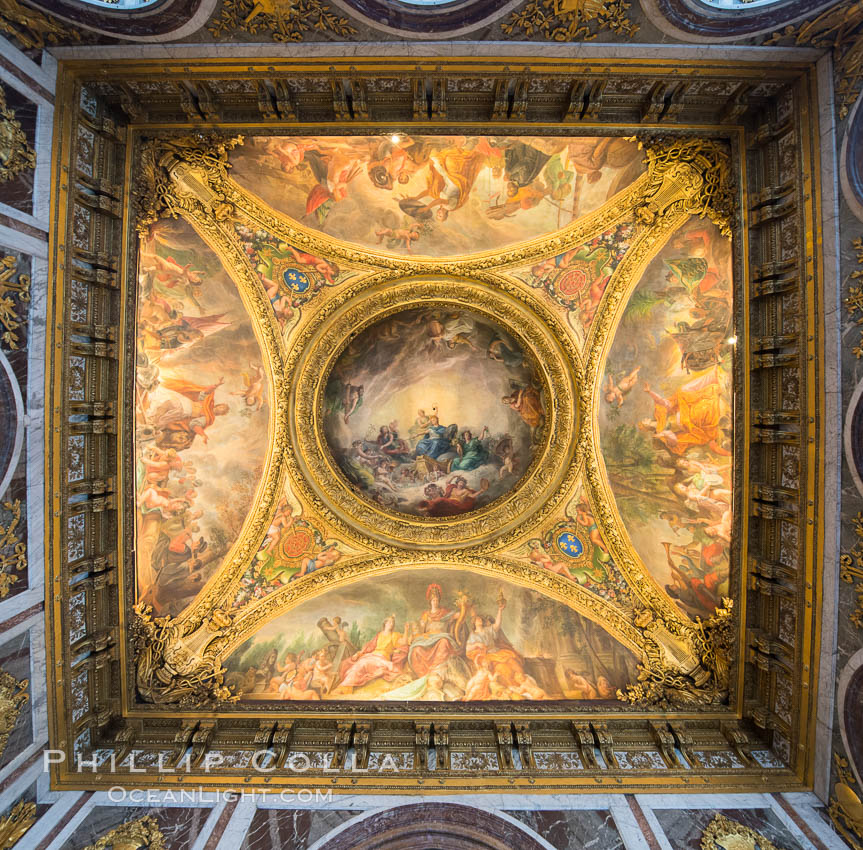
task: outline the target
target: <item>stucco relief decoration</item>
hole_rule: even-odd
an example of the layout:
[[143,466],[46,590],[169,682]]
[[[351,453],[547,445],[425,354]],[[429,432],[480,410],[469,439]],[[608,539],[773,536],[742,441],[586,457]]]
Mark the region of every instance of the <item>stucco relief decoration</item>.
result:
[[0,598],[7,596],[12,586],[19,578],[17,574],[27,569],[27,552],[26,543],[23,538],[23,529],[19,528],[22,516],[22,504],[18,498],[13,501],[5,501],[1,503],[3,509],[0,513],[3,522],[0,526]]
[[863,514],[858,513],[852,520],[855,533],[857,540],[851,550],[840,555],[840,576],[845,583],[852,584],[857,581],[855,589],[857,597],[857,606],[850,616],[851,622],[859,628],[863,629]]
[[674,138],[644,147],[621,137],[364,136],[223,138],[202,134],[145,141],[139,156],[135,412],[135,644],[138,698],[161,705],[230,705],[234,703],[572,701],[708,707],[728,700],[734,607],[728,597],[732,504],[730,191],[727,149],[717,142]]
[[0,849],[7,850],[19,845],[19,842],[36,821],[36,804],[31,802],[19,802],[12,809],[9,814],[0,819]]

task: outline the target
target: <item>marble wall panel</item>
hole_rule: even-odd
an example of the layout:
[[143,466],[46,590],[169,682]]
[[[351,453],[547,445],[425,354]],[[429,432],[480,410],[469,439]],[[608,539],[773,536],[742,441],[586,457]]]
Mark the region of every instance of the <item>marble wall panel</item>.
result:
[[718,811],[709,809],[690,809],[670,810],[654,809],[653,813],[670,845],[677,850],[701,850],[701,839],[704,831],[718,812],[733,821],[754,829],[783,850],[804,850],[803,846],[796,840],[774,812],[768,809],[735,809]]
[[568,850],[572,848],[584,848],[584,850],[625,850],[625,845],[610,811],[604,810],[536,811],[509,810],[505,813],[517,819],[541,836],[557,850]]
[[126,822],[136,820],[146,815],[154,817],[165,840],[165,845],[172,850],[191,850],[210,813],[210,809],[204,807],[190,808],[172,807],[118,806],[96,806],[86,816],[73,832],[63,843],[63,850],[81,850],[99,839],[115,828]]
[[267,850],[274,847],[292,848],[292,850],[304,850],[322,837],[348,820],[357,816],[358,811],[338,810],[277,809],[262,809],[255,812],[240,850]]

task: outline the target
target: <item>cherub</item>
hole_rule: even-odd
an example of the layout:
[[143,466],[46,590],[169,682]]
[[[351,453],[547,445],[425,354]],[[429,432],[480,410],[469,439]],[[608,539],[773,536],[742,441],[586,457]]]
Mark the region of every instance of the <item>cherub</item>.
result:
[[243,397],[247,406],[250,407],[254,406],[254,410],[260,410],[264,403],[264,381],[265,373],[262,365],[250,364],[251,374],[244,372],[243,377],[245,388],[242,392],[231,392],[232,395]]
[[614,378],[611,372],[608,373],[605,384],[603,388],[605,401],[611,404],[616,402],[618,410],[623,405],[625,397],[632,390],[636,383],[641,366],[637,366],[634,370],[620,380],[615,384]]
[[404,244],[405,250],[408,254],[412,254],[412,243],[420,238],[420,233],[419,226],[415,224],[401,228],[388,228],[376,229],[377,244],[381,244],[386,237],[388,241],[388,247],[392,248],[396,248],[400,243]]

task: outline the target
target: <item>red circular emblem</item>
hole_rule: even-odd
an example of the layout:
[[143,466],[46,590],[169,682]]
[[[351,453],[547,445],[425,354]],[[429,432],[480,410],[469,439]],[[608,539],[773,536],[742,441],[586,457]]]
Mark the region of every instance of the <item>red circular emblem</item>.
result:
[[296,558],[302,555],[311,548],[313,541],[313,535],[309,530],[303,529],[297,529],[285,537],[280,540],[279,546],[280,554],[285,558]]
[[576,295],[584,289],[588,282],[588,277],[584,269],[580,268],[574,268],[566,271],[558,277],[555,283],[556,287],[562,296],[569,297]]

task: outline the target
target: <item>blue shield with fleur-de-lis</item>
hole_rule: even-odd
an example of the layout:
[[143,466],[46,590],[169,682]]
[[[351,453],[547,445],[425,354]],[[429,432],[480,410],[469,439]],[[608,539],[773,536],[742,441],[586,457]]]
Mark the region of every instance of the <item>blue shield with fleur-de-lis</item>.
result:
[[303,293],[310,287],[310,281],[308,275],[296,268],[288,268],[283,271],[283,279],[287,287],[292,291],[298,293]]
[[564,555],[570,558],[575,559],[581,558],[584,554],[585,548],[583,543],[579,536],[571,530],[563,530],[556,536],[555,541],[558,550]]

